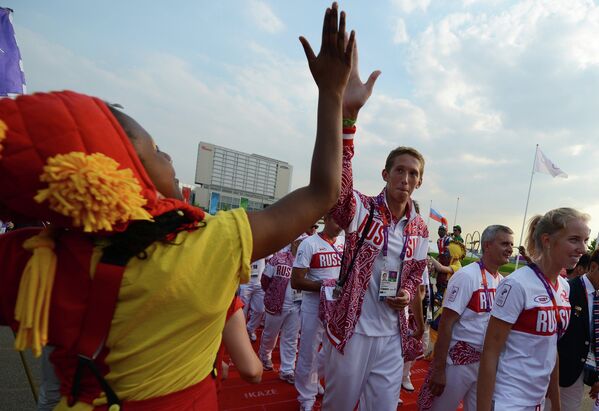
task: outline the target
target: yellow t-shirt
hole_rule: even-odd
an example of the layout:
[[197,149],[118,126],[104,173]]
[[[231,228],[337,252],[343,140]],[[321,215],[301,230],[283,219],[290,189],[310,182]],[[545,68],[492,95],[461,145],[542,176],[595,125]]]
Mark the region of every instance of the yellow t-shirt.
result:
[[[110,368],[106,379],[121,399],[140,400],[164,395],[184,389],[202,380],[211,372],[220,343],[226,315],[239,283],[249,281],[252,238],[248,219],[244,210],[239,209],[206,217],[206,226],[195,231],[179,233],[173,245],[156,243],[148,248],[148,259],[133,258],[126,268],[119,293],[119,297],[106,345],[111,350],[106,360]],[[76,408],[67,408],[64,399],[56,410],[90,409],[80,402]]]

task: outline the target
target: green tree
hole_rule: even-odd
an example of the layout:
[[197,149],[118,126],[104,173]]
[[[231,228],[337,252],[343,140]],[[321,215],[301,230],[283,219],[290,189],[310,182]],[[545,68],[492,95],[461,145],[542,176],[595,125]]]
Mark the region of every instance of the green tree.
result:
[[595,251],[597,244],[597,238],[595,238],[589,243],[588,248],[589,253],[591,253]]

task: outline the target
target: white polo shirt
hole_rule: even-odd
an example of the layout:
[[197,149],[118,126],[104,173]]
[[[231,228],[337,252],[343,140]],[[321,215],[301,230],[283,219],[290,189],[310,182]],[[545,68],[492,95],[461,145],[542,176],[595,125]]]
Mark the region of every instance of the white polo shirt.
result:
[[[443,302],[443,307],[450,309],[460,315],[459,319],[455,322],[453,327],[450,348],[460,341],[466,342],[481,353],[488,323],[491,314],[487,307],[492,307],[497,287],[503,278],[499,273],[495,277],[488,271],[484,270],[487,282],[487,288],[490,301],[486,302],[481,270],[478,263],[474,262],[458,270],[449,280],[446,293],[446,297]],[[452,364],[451,360],[448,355],[447,363]]]
[[[307,279],[317,281],[328,279],[337,279],[339,275],[345,240],[343,236],[337,236],[333,245],[327,242],[319,233],[311,236],[304,240],[299,246],[293,267],[302,269],[309,268]],[[314,313],[318,313],[320,293],[312,291],[302,291],[302,311]]]
[[504,348],[499,357],[494,396],[496,403],[504,407],[508,405],[527,406],[535,406],[541,403],[547,391],[551,373],[556,363],[558,322],[560,321],[563,331],[567,329],[570,315],[569,286],[564,278],[558,277],[556,283],[549,286],[557,304],[557,313],[545,287],[532,269],[526,266],[515,271],[501,282],[497,289],[491,315],[513,325]]
[[[379,300],[379,293],[381,278],[381,274],[384,269],[384,264],[385,258],[381,249],[375,260],[371,277],[364,298],[362,306],[362,310],[355,329],[355,333],[371,336],[390,336],[399,334],[399,321],[397,312],[388,306],[387,302]],[[405,241],[404,232],[405,227],[408,221],[405,215],[395,224],[391,224],[389,227],[387,261],[387,270],[392,271],[400,271],[401,267],[400,255]]]

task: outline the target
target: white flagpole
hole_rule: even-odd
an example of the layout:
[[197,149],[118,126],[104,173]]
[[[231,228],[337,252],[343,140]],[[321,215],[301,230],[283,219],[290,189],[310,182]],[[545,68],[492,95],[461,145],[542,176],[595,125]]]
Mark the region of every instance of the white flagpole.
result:
[[456,204],[456,208],[454,217],[453,226],[457,225],[456,224],[458,212],[459,200],[459,195],[457,198]]
[[[529,202],[534,173],[538,152],[539,145],[537,143],[535,150],[535,156],[533,162],[532,170],[531,175],[528,192],[525,209],[524,217],[522,227],[519,244],[519,247],[522,246],[523,237],[525,228],[527,213]],[[515,269],[517,269],[519,264],[519,250],[516,258],[516,262]]]
[[430,222],[430,216],[432,208],[432,200],[430,201],[429,212],[427,222],[427,227],[429,226]]

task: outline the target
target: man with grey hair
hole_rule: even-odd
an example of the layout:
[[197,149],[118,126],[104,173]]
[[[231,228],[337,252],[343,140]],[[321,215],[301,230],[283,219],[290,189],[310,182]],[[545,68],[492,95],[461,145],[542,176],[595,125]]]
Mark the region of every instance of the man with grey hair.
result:
[[456,409],[462,400],[466,411],[476,411],[476,397],[477,379],[480,357],[496,289],[502,278],[498,271],[500,266],[507,263],[512,253],[513,243],[513,231],[508,227],[501,225],[491,225],[484,230],[481,238],[482,256],[481,260],[470,264],[457,271],[450,279],[443,304],[443,312],[439,326],[438,335],[433,361],[430,367],[428,376],[419,396],[419,409],[428,410],[441,410]]

